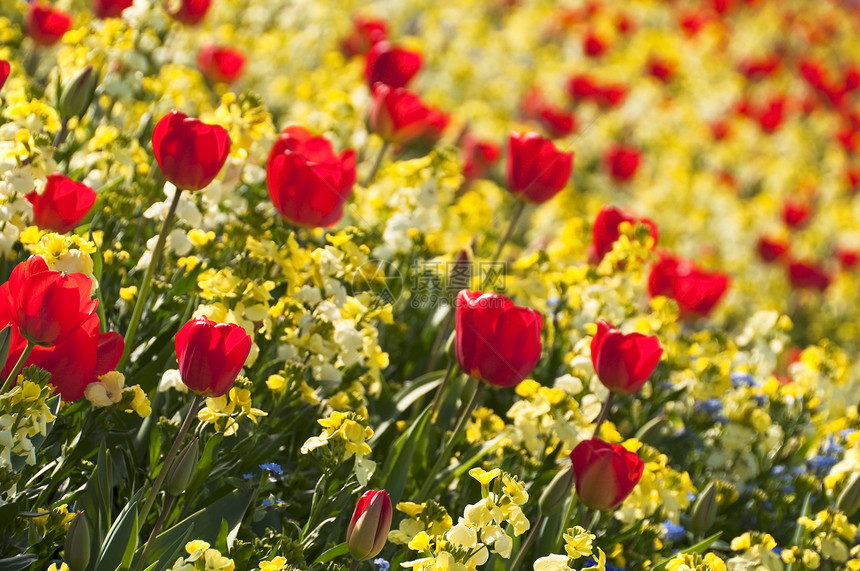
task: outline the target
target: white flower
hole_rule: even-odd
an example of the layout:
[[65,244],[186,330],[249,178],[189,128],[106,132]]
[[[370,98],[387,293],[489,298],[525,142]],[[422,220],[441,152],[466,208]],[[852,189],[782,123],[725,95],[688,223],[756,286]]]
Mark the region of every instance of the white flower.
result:
[[158,384],[158,392],[165,392],[170,389],[173,389],[186,394],[189,388],[183,383],[180,375],[178,369],[169,369],[164,372]]

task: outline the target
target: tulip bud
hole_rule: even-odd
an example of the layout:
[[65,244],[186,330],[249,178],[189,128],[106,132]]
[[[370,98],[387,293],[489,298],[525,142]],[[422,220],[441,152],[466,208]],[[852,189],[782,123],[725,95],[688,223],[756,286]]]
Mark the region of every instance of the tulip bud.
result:
[[6,325],[0,332],[0,369],[4,368],[10,352],[11,338],[11,325]]
[[380,552],[386,541],[390,528],[392,516],[392,508],[388,494],[383,490],[379,491],[369,490],[362,495],[356,507],[349,525],[346,537],[346,543],[351,554],[355,560],[362,561],[372,558]]
[[860,472],[856,472],[850,478],[840,494],[836,504],[837,509],[843,512],[846,516],[851,517],[860,507]]
[[79,511],[70,524],[68,529],[64,546],[64,553],[63,557],[65,562],[71,571],[76,571],[85,569],[89,563],[90,557],[90,531],[83,512]]
[[198,438],[193,438],[180,453],[170,468],[166,478],[166,490],[170,495],[177,496],[184,492],[190,483],[196,469],[199,457],[199,449]]
[[59,103],[59,109],[61,116],[66,119],[74,117],[80,117],[84,115],[92,102],[99,78],[92,66],[89,65],[84,68],[75,76],[66,82],[63,87],[63,91]]
[[544,516],[550,515],[558,511],[563,506],[565,501],[570,497],[574,483],[575,477],[572,464],[569,464],[558,472],[542,493],[539,500],[539,513]]
[[696,533],[701,535],[708,531],[713,524],[717,515],[718,505],[718,492],[716,483],[712,480],[701,493],[694,504],[691,521],[691,527]]

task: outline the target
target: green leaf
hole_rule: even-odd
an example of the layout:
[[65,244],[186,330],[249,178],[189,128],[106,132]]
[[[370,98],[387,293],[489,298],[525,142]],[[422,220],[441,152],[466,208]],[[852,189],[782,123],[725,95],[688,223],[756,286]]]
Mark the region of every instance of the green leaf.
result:
[[96,567],[98,569],[116,569],[121,566],[129,568],[138,543],[138,515],[137,504],[143,492],[142,487],[132,498],[120,513],[116,520],[111,526],[103,542]]
[[38,560],[38,556],[33,554],[20,554],[13,557],[0,559],[0,571],[19,571],[25,569]]
[[431,412],[432,407],[428,406],[406,432],[398,438],[394,445],[392,453],[388,455],[383,468],[380,487],[386,489],[393,498],[402,498],[409,475],[409,466],[411,466],[416,447],[420,445],[427,445],[424,435]]
[[457,463],[456,467],[443,471],[437,479],[436,487],[446,483],[456,477],[460,477],[485,456],[498,446],[501,442],[509,436],[510,431],[506,431],[492,440],[484,443],[480,447],[470,458],[461,460]]
[[191,538],[196,526],[192,524],[181,534],[174,538],[173,542],[167,546],[164,552],[165,554],[159,560],[147,567],[145,571],[165,571],[171,568],[178,558],[186,555],[185,546]]
[[399,417],[404,412],[419,399],[436,388],[441,384],[441,380],[445,373],[445,369],[427,373],[406,384],[407,385],[392,397],[396,404],[390,418],[379,424],[377,428],[369,442],[371,446],[383,436]]
[[151,559],[161,559],[171,546],[175,544],[177,538],[182,536],[191,525],[196,528],[194,539],[200,539],[213,545],[217,542],[221,527],[222,518],[226,519],[228,527],[231,531],[240,524],[253,496],[253,490],[233,490],[163,532],[156,537],[150,555]]
[[[700,554],[705,552],[720,536],[722,532],[717,532],[696,544],[680,551],[680,553],[687,554]],[[662,561],[652,568],[652,571],[660,571],[666,568],[669,561],[668,559]]]
[[312,564],[319,564],[326,563],[349,552],[347,544],[344,542],[334,547],[329,549],[321,554]]

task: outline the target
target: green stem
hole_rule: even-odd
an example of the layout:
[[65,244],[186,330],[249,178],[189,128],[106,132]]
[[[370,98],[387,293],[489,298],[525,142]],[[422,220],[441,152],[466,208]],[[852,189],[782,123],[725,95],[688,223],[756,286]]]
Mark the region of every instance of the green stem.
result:
[[522,563],[528,550],[534,541],[538,529],[542,523],[544,516],[540,514],[531,529],[525,541],[519,551],[515,559],[510,567],[510,571],[517,571]]
[[168,495],[162,510],[151,532],[140,558],[135,567],[135,571],[140,570],[145,564],[146,559],[154,544],[157,534],[164,522],[176,498],[176,496],[169,494]]
[[[804,526],[797,522],[791,544],[793,546],[798,546],[804,530]],[[807,492],[804,499],[801,509],[801,517],[808,515],[809,508],[811,500],[812,492]],[[788,563],[785,568],[785,571],[791,571],[794,563]]]
[[144,307],[147,299],[155,269],[160,261],[164,248],[180,198],[182,190],[176,189],[171,203],[160,232],[148,266],[140,286],[130,322],[124,338],[124,350],[123,355],[117,367],[119,371],[123,370],[131,353],[134,336],[139,325]]
[[36,345],[34,342],[28,340],[26,347],[17,361],[9,375],[5,380],[0,390],[0,394],[5,394],[11,387],[13,382],[23,367],[27,359]]
[[613,393],[610,391],[606,399],[603,404],[599,414],[595,422],[595,427],[593,437],[599,437],[599,431],[601,426],[608,416],[608,412],[611,406],[613,398]]
[[58,131],[52,144],[56,152],[59,147],[66,139],[69,133],[68,125],[69,119],[64,117],[61,121],[60,131]]
[[359,566],[359,561],[357,560],[353,560],[350,567],[350,571],[357,571],[357,570]]
[[447,314],[439,329],[433,344],[427,366],[427,371],[432,371],[440,354],[443,343],[450,332],[451,327],[451,323],[455,317],[456,307],[449,307]]
[[451,435],[442,452],[437,458],[436,462],[431,469],[426,475],[425,481],[417,496],[417,501],[420,502],[424,500],[432,490],[435,483],[435,477],[444,464],[449,458],[471,414],[475,407],[484,388],[484,384],[479,382],[475,388],[468,403],[464,404],[461,410],[460,415]]
[[381,147],[375,159],[375,161],[371,170],[363,183],[363,186],[366,187],[370,185],[373,181],[382,163],[384,157],[390,145],[389,141],[385,141]]
[[442,382],[437,389],[434,399],[431,406],[431,415],[430,419],[431,423],[435,423],[442,401],[442,397],[449,382],[454,366],[454,361],[452,358],[449,363],[444,376]]
[[148,496],[145,504],[139,516],[140,525],[143,526],[147,516],[156,498],[176,456],[182,442],[190,427],[192,421],[196,416],[197,410],[205,397],[195,394],[194,398],[174,442],[165,458],[165,460]]
[[[525,208],[525,202],[518,199],[507,228],[497,247],[495,254],[493,256],[493,260],[498,260],[505,246],[512,235],[515,228]],[[483,291],[483,288],[488,284],[482,284],[481,291]]]
[[561,523],[561,531],[558,536],[552,553],[558,552],[560,550],[563,539],[563,535],[567,528],[568,523],[570,520],[576,503],[573,497],[569,497]]

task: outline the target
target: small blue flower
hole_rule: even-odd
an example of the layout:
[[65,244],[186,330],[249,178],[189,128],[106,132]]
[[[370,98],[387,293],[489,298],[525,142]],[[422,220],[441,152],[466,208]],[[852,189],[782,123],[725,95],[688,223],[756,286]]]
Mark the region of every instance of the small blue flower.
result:
[[807,467],[809,471],[813,472],[822,477],[826,475],[830,470],[838,461],[838,459],[832,457],[820,455],[816,455],[807,461]]
[[283,471],[280,465],[273,463],[265,463],[258,466],[263,470],[268,471],[271,475],[281,477],[279,476],[283,476]]
[[730,374],[730,379],[734,387],[737,388],[743,386],[752,387],[759,386],[759,384],[751,374],[738,372],[734,372]]
[[670,520],[667,519],[663,524],[665,532],[664,536],[668,541],[675,542],[683,541],[685,538],[685,530],[683,526],[677,525]]
[[244,480],[249,481],[253,479],[254,477],[255,476],[251,473],[246,473],[242,475],[242,477]]
[[267,498],[264,498],[261,503],[262,507],[268,508],[272,507],[273,503],[271,499]]
[[388,571],[390,567],[390,563],[383,558],[378,558],[373,560],[373,564],[377,566],[378,571]]

